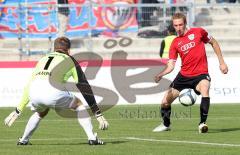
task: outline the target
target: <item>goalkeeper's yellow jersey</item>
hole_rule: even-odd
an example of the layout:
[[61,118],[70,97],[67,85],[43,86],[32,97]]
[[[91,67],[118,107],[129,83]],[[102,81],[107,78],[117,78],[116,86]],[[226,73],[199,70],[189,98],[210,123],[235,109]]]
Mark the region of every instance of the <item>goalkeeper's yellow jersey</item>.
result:
[[76,83],[79,83],[79,79],[86,79],[84,74],[81,69],[81,68],[76,60],[70,56],[63,53],[58,52],[54,52],[49,54],[48,54],[39,60],[35,68],[34,68],[32,76],[24,90],[23,96],[17,108],[21,111],[25,108],[29,101],[29,88],[32,81],[38,79],[48,80],[49,82],[60,83],[66,83],[70,77],[74,77],[73,78]]

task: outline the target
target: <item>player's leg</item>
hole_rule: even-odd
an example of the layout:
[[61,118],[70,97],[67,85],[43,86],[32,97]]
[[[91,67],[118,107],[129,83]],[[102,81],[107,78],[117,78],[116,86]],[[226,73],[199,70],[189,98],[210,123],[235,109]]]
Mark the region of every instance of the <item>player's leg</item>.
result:
[[161,108],[160,112],[163,120],[163,123],[154,129],[153,132],[158,132],[170,130],[170,124],[171,108],[171,103],[178,97],[179,93],[179,91],[178,90],[174,88],[170,88],[169,91],[168,89],[164,96],[161,104]]
[[170,85],[170,89],[167,90],[162,100],[161,106],[161,110],[160,111],[163,121],[163,123],[154,129],[153,132],[158,132],[170,130],[170,125],[171,107],[171,103],[179,96],[179,92],[183,89],[187,87],[188,84],[186,78],[184,77],[179,73],[174,80]]
[[36,129],[37,129],[40,122],[42,118],[43,118],[48,114],[49,108],[44,108],[46,109],[41,112],[37,112],[37,111],[33,113],[33,114],[29,119],[27,124],[25,128],[25,130],[22,136],[19,140],[17,144],[18,145],[30,145],[29,140],[33,134]]
[[210,81],[206,79],[201,80],[198,84],[197,83],[196,89],[202,96],[201,102],[200,105],[200,116],[199,131],[200,133],[204,133],[207,132],[208,128],[206,124],[207,119],[208,115],[208,113],[210,105],[210,100],[209,93],[210,85]]
[[85,132],[88,138],[88,141],[90,145],[100,145],[104,144],[104,142],[98,139],[96,134],[94,134],[93,130],[92,121],[91,123],[91,118],[86,108],[78,98],[74,97],[74,99],[70,106],[70,108],[74,109],[77,113],[78,118],[77,118],[80,125],[81,125]]
[[163,124],[168,127],[169,125],[170,127],[170,123],[171,109],[171,103],[178,97],[179,93],[179,91],[173,88],[170,88],[166,93],[162,101],[161,108],[161,115],[163,119]]
[[[31,109],[34,113],[33,114],[29,119],[27,124],[25,128],[24,134],[22,136],[19,140],[18,145],[27,145],[31,136],[38,127],[39,124],[42,118],[43,118],[48,114],[49,108],[48,104],[45,103],[55,103],[56,97],[53,93],[52,95],[52,88],[48,83],[48,82],[41,80],[33,80],[29,88],[29,95],[31,107]],[[41,95],[38,93],[41,92]]]

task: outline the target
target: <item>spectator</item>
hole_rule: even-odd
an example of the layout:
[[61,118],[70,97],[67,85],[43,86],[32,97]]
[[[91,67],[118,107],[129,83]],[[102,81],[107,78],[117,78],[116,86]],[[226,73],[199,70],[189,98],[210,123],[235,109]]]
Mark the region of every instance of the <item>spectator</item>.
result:
[[[67,30],[67,26],[69,21],[69,17],[68,17],[70,12],[68,7],[62,7],[64,6],[59,7],[58,5],[58,17],[59,27],[57,36],[60,37],[60,36],[64,36]],[[57,4],[59,5],[68,4],[68,0],[57,0]]]
[[[145,26],[151,26],[151,22],[150,24],[151,18],[149,17],[151,17],[153,13],[157,8],[155,7],[142,7],[142,24],[140,25]],[[158,0],[142,0],[142,3],[145,4],[159,3]]]
[[172,42],[176,36],[175,33],[176,33],[174,27],[171,25],[169,25],[167,30],[167,34],[168,33],[166,37],[162,40],[160,49],[160,53],[159,53],[161,58],[168,58],[168,57],[170,46]]

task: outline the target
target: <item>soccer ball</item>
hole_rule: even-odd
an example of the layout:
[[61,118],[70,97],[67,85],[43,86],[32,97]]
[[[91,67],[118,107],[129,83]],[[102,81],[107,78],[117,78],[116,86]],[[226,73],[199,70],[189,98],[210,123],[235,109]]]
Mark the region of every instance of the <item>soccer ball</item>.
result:
[[193,89],[187,88],[189,89],[183,89],[180,93],[178,99],[179,97],[179,101],[182,105],[186,106],[190,106],[193,105],[196,101],[197,96]]

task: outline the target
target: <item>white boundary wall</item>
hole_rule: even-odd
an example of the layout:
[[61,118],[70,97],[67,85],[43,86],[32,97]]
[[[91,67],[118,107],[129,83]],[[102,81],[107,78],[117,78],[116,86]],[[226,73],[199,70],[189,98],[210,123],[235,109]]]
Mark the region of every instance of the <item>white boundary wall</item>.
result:
[[[209,66],[209,72],[212,79],[211,86],[210,94],[211,98],[211,103],[240,103],[240,70],[239,72],[240,63],[239,58],[227,58],[225,59],[229,67],[229,72],[226,76],[220,72],[217,58],[208,58]],[[31,74],[32,70],[31,68],[0,68],[0,107],[13,107],[17,105],[20,100],[23,90],[24,86]],[[119,99],[117,104],[129,104],[117,91],[113,84],[112,79],[110,72],[110,67],[101,67],[95,79],[89,81],[91,85],[109,89],[116,93],[118,95]],[[157,94],[145,95],[137,95],[135,103],[140,104],[159,104],[163,96],[163,93],[155,93]],[[172,80],[178,72],[179,68],[179,64],[175,69],[174,72],[166,76],[167,79]],[[126,74],[136,74],[144,70],[144,67],[136,70],[129,70]],[[154,83],[141,83],[135,87],[143,88],[151,86],[149,85],[154,85]],[[199,95],[197,102],[199,105],[201,98]],[[97,101],[101,101],[101,98],[97,96]],[[179,103],[176,100],[175,103]],[[38,93],[41,95],[41,92]]]

